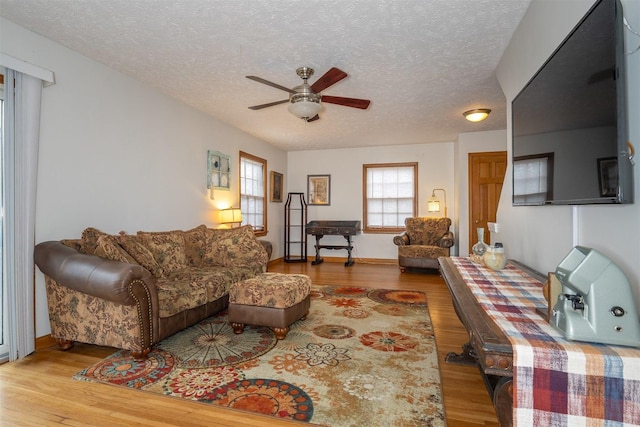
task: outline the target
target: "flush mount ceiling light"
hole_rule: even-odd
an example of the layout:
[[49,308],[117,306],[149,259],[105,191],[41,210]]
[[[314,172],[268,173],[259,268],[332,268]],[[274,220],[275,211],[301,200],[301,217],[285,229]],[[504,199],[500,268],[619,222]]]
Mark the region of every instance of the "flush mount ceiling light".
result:
[[490,109],[475,109],[464,112],[463,115],[468,121],[475,122],[479,122],[484,120],[487,118],[491,111]]

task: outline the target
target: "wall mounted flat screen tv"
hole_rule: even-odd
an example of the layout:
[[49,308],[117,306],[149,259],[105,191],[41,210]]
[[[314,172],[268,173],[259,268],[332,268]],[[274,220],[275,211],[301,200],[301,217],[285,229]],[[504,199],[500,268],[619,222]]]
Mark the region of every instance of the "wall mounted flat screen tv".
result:
[[513,205],[590,204],[616,204],[633,203],[633,180],[632,149],[628,144],[625,60],[622,7],[618,0],[599,0],[589,11],[512,102]]

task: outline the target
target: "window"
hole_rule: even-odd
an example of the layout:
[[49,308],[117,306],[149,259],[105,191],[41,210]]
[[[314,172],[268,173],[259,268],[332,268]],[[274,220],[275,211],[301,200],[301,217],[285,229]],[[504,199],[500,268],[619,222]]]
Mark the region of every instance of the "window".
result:
[[267,234],[267,216],[266,203],[267,199],[266,180],[267,160],[240,151],[240,206],[242,213],[242,225],[251,224],[257,236],[263,236]]
[[513,194],[513,205],[522,205],[543,204],[548,200],[553,199],[553,153],[547,153],[542,155],[514,157]]
[[363,190],[364,224],[363,228],[364,232],[395,233],[404,230],[404,218],[417,216],[417,177],[418,163],[391,163],[389,164],[363,164]]

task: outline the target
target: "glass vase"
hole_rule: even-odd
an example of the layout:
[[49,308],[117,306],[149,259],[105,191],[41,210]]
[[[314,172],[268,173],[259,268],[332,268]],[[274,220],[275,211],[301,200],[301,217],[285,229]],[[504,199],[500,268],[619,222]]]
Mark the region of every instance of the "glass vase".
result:
[[495,246],[490,246],[487,250],[483,257],[483,261],[486,266],[494,270],[501,270],[505,268],[506,262],[506,258],[503,245],[500,243],[496,243]]
[[476,243],[472,246],[472,250],[473,254],[479,256],[483,256],[486,251],[488,246],[485,244],[484,239],[484,228],[480,227],[478,229],[477,227],[478,242]]

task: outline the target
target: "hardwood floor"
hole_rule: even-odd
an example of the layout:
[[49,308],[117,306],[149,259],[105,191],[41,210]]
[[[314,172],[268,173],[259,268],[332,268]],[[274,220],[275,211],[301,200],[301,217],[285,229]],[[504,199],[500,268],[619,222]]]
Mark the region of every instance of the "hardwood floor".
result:
[[[35,353],[20,361],[0,365],[0,426],[114,426],[249,426],[253,427],[299,425],[293,422],[280,421],[274,422],[274,418],[225,409],[210,405],[107,385],[71,380],[72,375],[115,351],[111,348],[80,344],[65,353],[47,344],[48,340],[40,339]],[[443,357],[450,351],[458,352],[468,338],[466,331],[455,315],[446,285],[437,272],[408,272],[401,274],[397,265],[368,264],[357,260],[353,266],[346,268],[340,262],[328,262],[315,266],[308,263],[274,263],[268,270],[276,272],[309,274],[315,284],[350,284],[360,286],[393,289],[416,289],[427,291],[430,313],[436,336],[447,420],[449,427],[498,426],[492,404],[477,368],[446,364]]]

